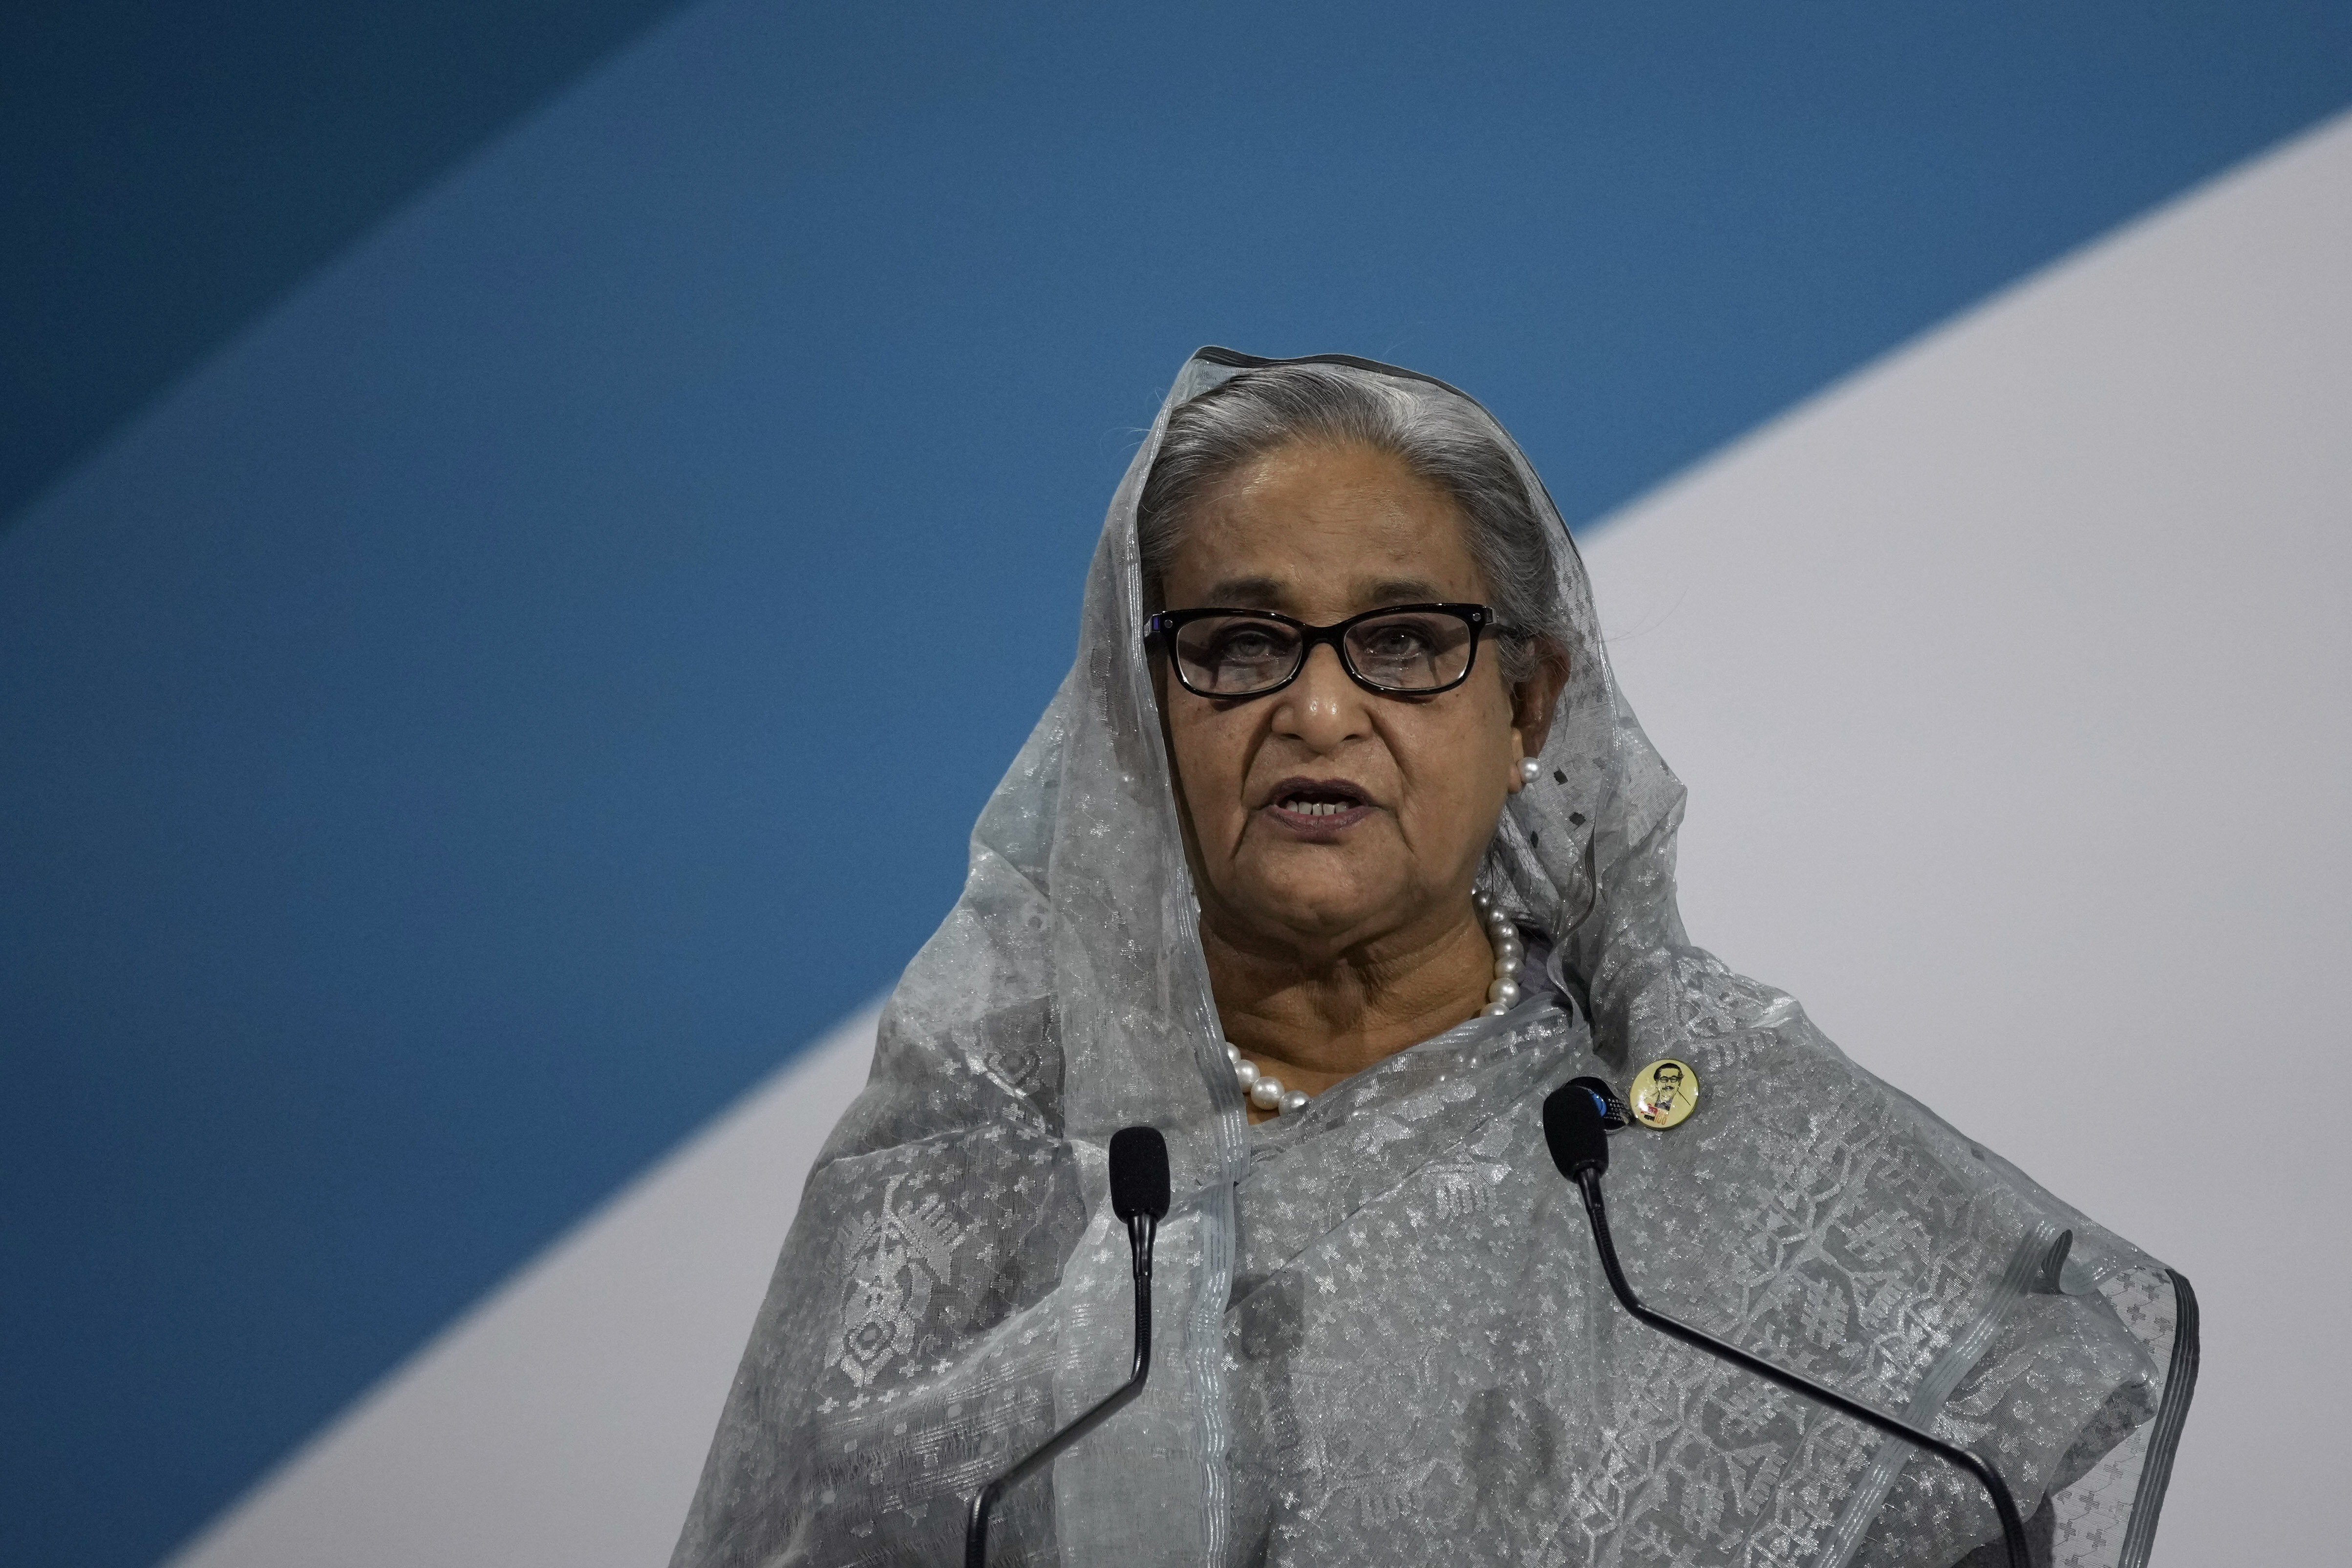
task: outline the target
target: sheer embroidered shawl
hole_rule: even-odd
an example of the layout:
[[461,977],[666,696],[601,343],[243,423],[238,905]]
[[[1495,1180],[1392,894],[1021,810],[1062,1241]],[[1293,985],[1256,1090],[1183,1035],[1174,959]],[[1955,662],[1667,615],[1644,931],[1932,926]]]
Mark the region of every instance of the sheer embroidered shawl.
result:
[[[1608,1297],[1578,1207],[1544,1152],[1537,1108],[1550,1087],[1674,1055],[1697,1068],[1706,1099],[1682,1127],[1616,1139],[1612,1207],[1634,1285],[1659,1305],[1995,1457],[2057,1562],[2086,1567],[2144,1561],[2194,1372],[2194,1310],[2185,1282],[1843,1057],[1790,997],[1735,973],[1686,940],[1674,900],[1680,790],[1612,682],[1581,566],[1563,528],[1555,541],[1571,676],[1534,786],[1511,799],[1483,876],[1491,892],[1552,939],[1562,988],[1400,1053],[1267,1129],[1247,1128],[1207,984],[1145,657],[1133,510],[1170,408],[1259,360],[1211,349],[1189,360],[1113,500],[1087,584],[1077,660],[975,826],[965,892],[888,1000],[870,1079],[817,1161],[727,1405],[673,1568],[959,1563],[963,1502],[981,1483],[1122,1379],[1131,1341],[1128,1245],[1108,1210],[1104,1149],[1118,1127],[1149,1121],[1169,1139],[1177,1201],[1157,1243],[1154,1363],[1146,1395],[1004,1503],[992,1544],[998,1564],[1952,1564],[1997,1532],[1973,1481],[1643,1330]],[[1394,368],[1328,360],[1451,397],[1451,390]]]

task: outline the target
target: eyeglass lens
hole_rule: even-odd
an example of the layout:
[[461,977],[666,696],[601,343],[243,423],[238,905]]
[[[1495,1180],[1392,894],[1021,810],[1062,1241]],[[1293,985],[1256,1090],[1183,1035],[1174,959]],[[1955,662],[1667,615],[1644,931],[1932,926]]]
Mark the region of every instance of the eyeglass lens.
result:
[[[1351,626],[1342,637],[1345,661],[1358,679],[1386,690],[1403,692],[1435,690],[1462,679],[1472,656],[1472,626],[1465,618],[1443,612],[1408,611],[1371,618]],[[1302,664],[1305,640],[1298,629],[1281,622],[1240,615],[1207,617],[1185,623],[1175,632],[1175,651],[1185,684],[1199,694],[1216,696],[1243,696],[1274,688],[1291,679]]]

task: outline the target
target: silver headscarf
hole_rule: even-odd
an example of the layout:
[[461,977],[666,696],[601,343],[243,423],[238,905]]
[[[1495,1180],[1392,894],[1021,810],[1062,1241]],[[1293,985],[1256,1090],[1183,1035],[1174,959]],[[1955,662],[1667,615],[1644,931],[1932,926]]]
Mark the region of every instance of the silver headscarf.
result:
[[[1122,1379],[1130,1342],[1128,1245],[1108,1207],[1105,1148],[1117,1128],[1150,1122],[1168,1138],[1177,1200],[1158,1237],[1153,1363],[1146,1394],[1002,1505],[991,1552],[995,1563],[1270,1564],[1954,1564],[1998,1533],[1973,1480],[1643,1329],[1608,1295],[1579,1208],[1544,1152],[1538,1106],[1561,1081],[1675,1057],[1700,1075],[1702,1107],[1678,1128],[1620,1134],[1609,1188],[1629,1274],[1654,1304],[1994,1458],[2053,1561],[2080,1567],[2144,1562],[2195,1370],[2194,1306],[2184,1281],[1843,1057],[1787,995],[1736,974],[1686,940],[1674,899],[1681,791],[1612,682],[1581,564],[1538,479],[1498,428],[1554,538],[1569,679],[1534,784],[1508,801],[1481,883],[1552,945],[1559,986],[1397,1054],[1276,1122],[1250,1129],[1216,1022],[1146,656],[1135,507],[1172,408],[1260,361],[1213,348],[1189,360],[1113,500],[1087,583],[1076,661],[975,826],[964,894],[903,975],[883,1015],[872,1076],[814,1166],[723,1415],[673,1568],[954,1563],[969,1494]],[[1314,362],[1461,397],[1409,371],[1329,357]]]

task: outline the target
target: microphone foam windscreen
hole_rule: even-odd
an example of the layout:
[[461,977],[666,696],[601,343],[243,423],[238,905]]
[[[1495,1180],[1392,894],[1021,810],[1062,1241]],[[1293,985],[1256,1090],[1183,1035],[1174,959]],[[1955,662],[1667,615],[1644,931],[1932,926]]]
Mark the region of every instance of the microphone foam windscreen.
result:
[[1114,1134],[1108,1146],[1108,1174],[1111,1202],[1116,1215],[1124,1222],[1142,1214],[1157,1219],[1164,1218],[1171,1203],[1169,1156],[1163,1137],[1158,1130],[1146,1124],[1123,1128]]
[[1601,1125],[1605,1131],[1613,1132],[1629,1125],[1632,1121],[1630,1109],[1623,1100],[1605,1080],[1589,1076],[1570,1079],[1570,1086],[1581,1086],[1592,1092],[1601,1107]]
[[1592,1092],[1581,1085],[1572,1082],[1550,1093],[1542,1107],[1543,1126],[1549,1152],[1562,1175],[1573,1181],[1585,1170],[1606,1172],[1609,1157],[1607,1137],[1601,1107]]

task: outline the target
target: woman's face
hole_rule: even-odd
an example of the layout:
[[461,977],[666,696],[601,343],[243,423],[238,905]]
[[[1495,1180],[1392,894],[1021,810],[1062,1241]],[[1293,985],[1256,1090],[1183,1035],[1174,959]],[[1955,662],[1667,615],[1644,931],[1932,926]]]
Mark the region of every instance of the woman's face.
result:
[[[1323,958],[1437,930],[1460,918],[1506,795],[1518,789],[1517,760],[1538,750],[1559,680],[1547,668],[1516,694],[1507,687],[1492,642],[1483,640],[1469,679],[1453,689],[1422,699],[1376,695],[1353,682],[1330,646],[1315,647],[1295,681],[1257,699],[1217,700],[1188,692],[1156,658],[1158,691],[1204,913],[1220,937],[1241,945]],[[1169,610],[1209,606],[1268,609],[1321,626],[1385,605],[1488,601],[1455,503],[1394,458],[1362,447],[1317,442],[1286,445],[1234,473],[1197,504],[1162,584]]]

